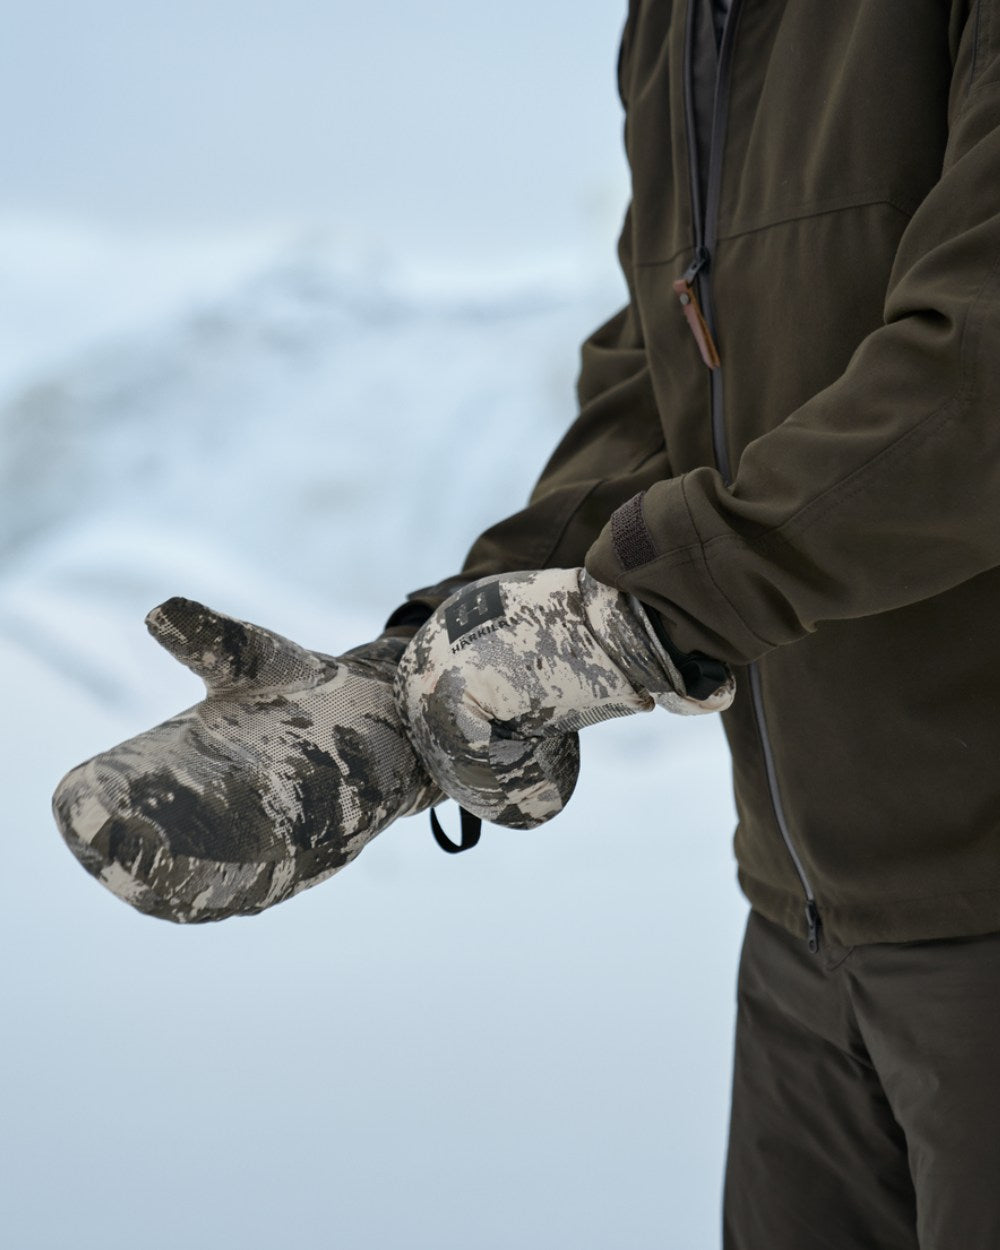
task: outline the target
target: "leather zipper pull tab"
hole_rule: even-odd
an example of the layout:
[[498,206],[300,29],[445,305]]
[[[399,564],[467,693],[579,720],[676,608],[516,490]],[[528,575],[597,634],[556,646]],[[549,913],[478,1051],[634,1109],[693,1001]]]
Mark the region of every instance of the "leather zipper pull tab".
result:
[[702,359],[706,366],[713,371],[721,366],[718,351],[702,312],[694,288],[682,277],[673,283],[673,288],[679,299],[682,309],[694,336]]
[[707,249],[699,247],[695,256],[682,277],[673,282],[673,289],[679,300],[682,310],[695,338],[702,360],[709,369],[714,370],[720,368],[721,362],[716,344],[701,309],[693,283],[698,273],[707,266],[709,260]]

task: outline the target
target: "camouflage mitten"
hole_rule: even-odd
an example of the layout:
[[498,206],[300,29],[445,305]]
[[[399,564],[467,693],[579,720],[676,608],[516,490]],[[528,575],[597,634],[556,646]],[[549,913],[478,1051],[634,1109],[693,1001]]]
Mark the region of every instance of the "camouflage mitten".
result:
[[577,568],[503,574],[475,581],[442,604],[417,633],[400,663],[395,686],[403,720],[427,769],[442,790],[478,817],[511,827],[531,829],[561,811],[574,789],[579,766],[578,729],[604,720],[661,706],[686,715],[728,708],[736,691],[731,673],[718,664],[719,685],[694,697],[686,691],[685,681],[640,604]]
[[398,817],[422,810],[442,798],[414,755],[396,709],[391,683],[408,638],[386,636],[336,658],[305,649],[277,634],[176,597],[153,610],[146,619],[151,633],[172,655],[206,681],[207,697],[186,711],[75,768],[61,781],[52,800],[57,822],[72,851],[91,874],[140,911],[179,922],[206,921],[258,912],[328,877],[353,859],[374,836]]

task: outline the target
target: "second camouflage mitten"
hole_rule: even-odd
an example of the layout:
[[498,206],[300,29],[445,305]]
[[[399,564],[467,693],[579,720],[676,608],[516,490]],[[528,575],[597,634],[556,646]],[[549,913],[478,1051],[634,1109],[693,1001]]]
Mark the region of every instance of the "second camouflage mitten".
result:
[[143,912],[174,921],[198,922],[257,912],[328,877],[346,864],[392,820],[427,808],[442,797],[421,766],[402,727],[393,696],[393,677],[408,639],[387,635],[337,658],[308,650],[273,632],[176,597],[153,610],[146,619],[151,633],[168,651],[205,681],[207,696],[194,707],[74,768],[58,786],[52,803],[61,834],[84,867],[114,893]]
[[578,729],[608,719],[661,706],[684,715],[724,710],[734,698],[735,686],[729,670],[717,665],[721,683],[712,691],[689,695],[682,675],[638,602],[576,568],[500,574],[474,582],[443,603],[417,633],[400,662],[395,686],[402,718],[427,769],[442,790],[474,815],[509,827],[532,828],[560,812],[575,786],[579,765]]

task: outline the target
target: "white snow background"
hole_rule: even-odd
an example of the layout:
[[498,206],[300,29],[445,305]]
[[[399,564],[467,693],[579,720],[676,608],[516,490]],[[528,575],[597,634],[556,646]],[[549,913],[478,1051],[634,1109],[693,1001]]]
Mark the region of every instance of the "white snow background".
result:
[[[205,222],[174,208],[153,223],[124,167],[119,198],[98,202],[82,173],[47,191],[25,156],[0,203],[0,667],[5,695],[0,737],[4,867],[0,879],[0,1242],[13,1250],[321,1247],[354,1250],[696,1250],[717,1246],[737,950],[745,909],[734,885],[728,765],[719,723],[653,714],[586,730],[580,787],[563,817],[530,835],[489,827],[475,852],[447,858],[433,844],[423,816],[393,825],[334,879],[254,919],[184,929],[136,915],[85,875],[62,844],[48,811],[51,789],[69,766],[196,701],[201,686],[148,638],[141,619],[162,598],[181,592],[331,653],[372,636],[406,590],[453,572],[480,529],[519,505],[572,413],[578,342],[622,300],[611,247],[621,194],[613,68],[619,4],[587,0],[578,47],[563,55],[548,129],[511,115],[503,144],[535,169],[575,142],[574,176],[601,192],[589,198],[573,183],[547,217],[540,204],[525,222],[523,177],[510,179],[510,213],[488,188],[481,220],[450,256],[421,207],[386,203],[374,173],[339,217],[324,199],[311,218],[275,201],[255,217],[254,160],[207,193]],[[458,29],[464,78],[514,69],[537,114],[553,73],[558,24],[522,39],[534,8],[516,3],[507,42]],[[105,87],[125,9],[109,2],[66,8],[47,0],[21,21],[22,75],[42,65],[43,19],[92,13]],[[460,10],[447,3],[413,54],[433,80],[456,56],[441,31]],[[339,34],[366,48],[399,5],[374,5],[361,17],[331,3]],[[447,140],[444,120],[423,119],[401,79],[399,101],[430,154]],[[262,41],[278,7],[241,7],[240,46]],[[209,59],[233,7],[207,7],[198,56]],[[606,147],[573,136],[590,107],[608,117]],[[283,171],[303,197],[318,191],[306,157]],[[253,105],[249,80],[218,71],[216,87]],[[179,183],[192,136],[164,149]],[[476,205],[475,163],[462,194]],[[365,161],[383,140],[375,119]],[[387,215],[365,218],[365,195]]]

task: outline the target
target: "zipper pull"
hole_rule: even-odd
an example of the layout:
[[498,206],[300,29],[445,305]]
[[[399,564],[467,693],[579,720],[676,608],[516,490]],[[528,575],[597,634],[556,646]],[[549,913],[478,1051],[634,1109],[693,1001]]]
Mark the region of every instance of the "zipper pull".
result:
[[819,930],[821,921],[815,900],[811,898],[806,901],[805,908],[808,936],[808,947],[811,953],[816,954],[819,949]]
[[719,353],[701,309],[693,284],[699,272],[708,266],[710,258],[708,251],[704,246],[699,246],[696,250],[694,257],[682,277],[673,282],[673,290],[677,295],[684,314],[692,331],[702,359],[708,368],[712,370],[718,369],[721,364]]

